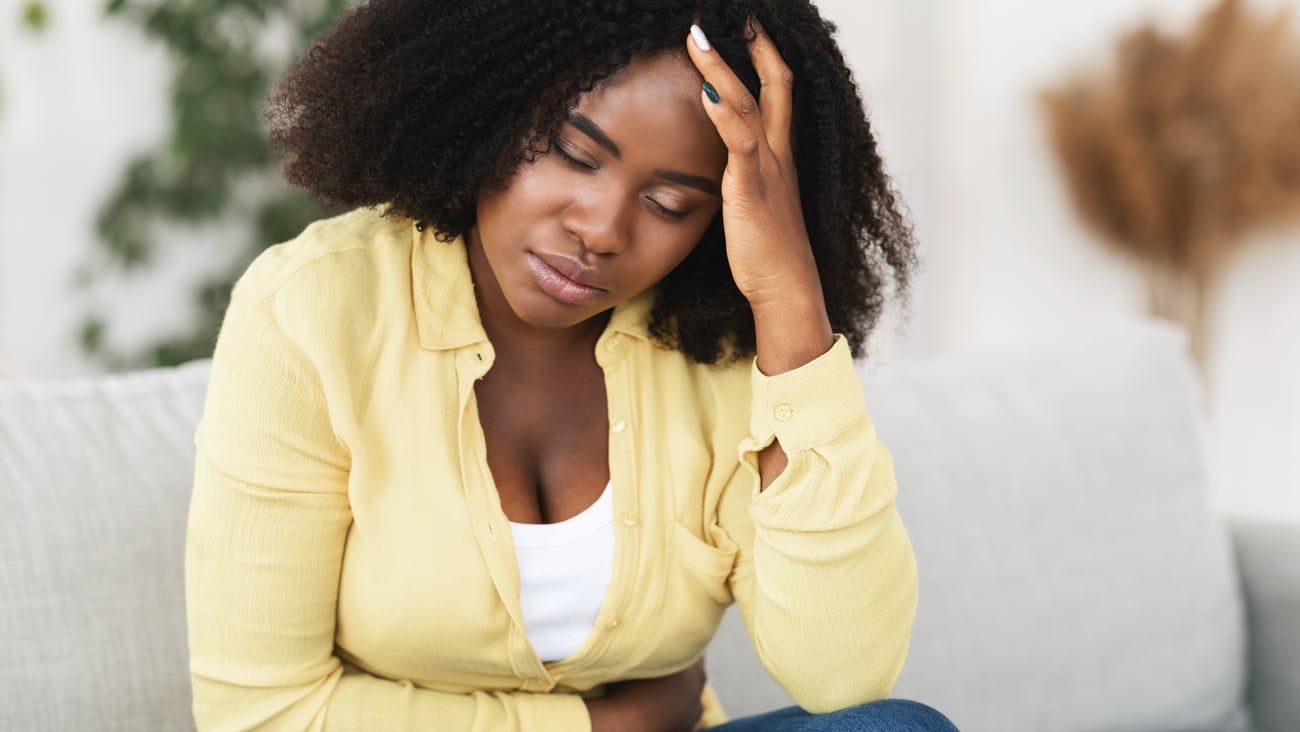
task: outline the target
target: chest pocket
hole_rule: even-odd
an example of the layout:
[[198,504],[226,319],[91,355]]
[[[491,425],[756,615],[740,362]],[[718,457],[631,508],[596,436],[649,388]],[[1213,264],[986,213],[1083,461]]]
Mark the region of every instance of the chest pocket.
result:
[[698,602],[701,594],[706,595],[725,608],[733,599],[727,583],[736,558],[736,550],[727,551],[711,545],[695,535],[679,522],[673,521],[673,566],[683,584],[682,589],[690,594],[692,600]]
[[735,551],[727,551],[709,545],[680,523],[673,521],[671,525],[670,545],[663,595],[653,622],[655,640],[645,646],[646,655],[633,661],[637,678],[659,676],[679,670],[703,652],[713,637],[732,598],[727,582],[735,557]]

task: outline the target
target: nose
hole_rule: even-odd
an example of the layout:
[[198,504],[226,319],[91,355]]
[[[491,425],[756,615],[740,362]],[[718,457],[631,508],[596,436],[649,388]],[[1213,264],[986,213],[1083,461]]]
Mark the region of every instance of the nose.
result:
[[625,196],[613,186],[607,186],[581,192],[566,209],[563,219],[564,228],[583,245],[585,249],[596,254],[614,254],[624,252],[631,240],[631,218],[634,213]]

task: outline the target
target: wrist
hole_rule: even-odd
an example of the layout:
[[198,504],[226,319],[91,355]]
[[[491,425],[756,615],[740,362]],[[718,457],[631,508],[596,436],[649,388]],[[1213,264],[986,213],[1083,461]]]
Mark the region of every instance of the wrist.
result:
[[613,722],[610,718],[612,708],[610,702],[604,698],[593,698],[584,700],[590,720],[590,725],[592,732],[608,732],[614,729]]
[[633,714],[626,703],[621,703],[614,697],[607,696],[584,700],[586,705],[590,720],[592,732],[641,732],[644,728],[637,715]]
[[744,287],[737,281],[743,295],[753,310],[779,310],[793,303],[819,304],[824,302],[818,268],[809,248],[804,256],[794,254],[780,258],[779,270],[748,279]]
[[764,375],[771,376],[786,372],[807,364],[830,350],[834,342],[834,337],[824,303],[819,294],[815,301],[789,302],[754,309],[757,367]]

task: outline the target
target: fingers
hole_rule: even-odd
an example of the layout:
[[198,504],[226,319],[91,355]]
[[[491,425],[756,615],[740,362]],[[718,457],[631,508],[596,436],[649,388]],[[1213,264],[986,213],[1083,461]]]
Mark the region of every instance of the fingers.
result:
[[792,93],[794,81],[793,74],[780,55],[775,45],[757,20],[752,18],[749,26],[755,37],[749,46],[749,54],[760,79],[760,110],[767,139],[773,151],[782,156],[789,153],[791,145]]
[[[758,118],[758,104],[741,81],[712,46],[704,32],[699,26],[692,26],[686,43],[689,56],[705,80],[713,86],[720,98],[720,104],[732,106],[743,116]],[[761,129],[761,120],[755,119],[756,129]]]
[[717,127],[730,152],[748,156],[756,155],[765,145],[780,157],[788,157],[791,149],[790,136],[793,76],[770,38],[756,21],[752,21],[749,27],[755,38],[749,45],[750,58],[759,76],[761,102],[755,98],[717,52],[711,46],[698,26],[693,26],[687,44],[688,54],[708,84],[702,95],[706,111]]
[[706,82],[700,96],[705,110],[728,150],[727,176],[742,180],[751,179],[759,170],[759,154],[768,144],[757,102],[722,58],[710,45],[697,26],[693,26],[687,42],[688,54]]

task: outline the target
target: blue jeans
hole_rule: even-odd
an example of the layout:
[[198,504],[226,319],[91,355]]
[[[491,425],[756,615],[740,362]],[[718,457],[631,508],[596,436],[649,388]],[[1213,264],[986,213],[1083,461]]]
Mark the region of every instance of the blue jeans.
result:
[[707,732],[957,732],[957,728],[943,714],[921,703],[899,699],[887,699],[820,715],[813,715],[797,707],[790,707],[758,715],[736,719],[719,726],[708,728]]

